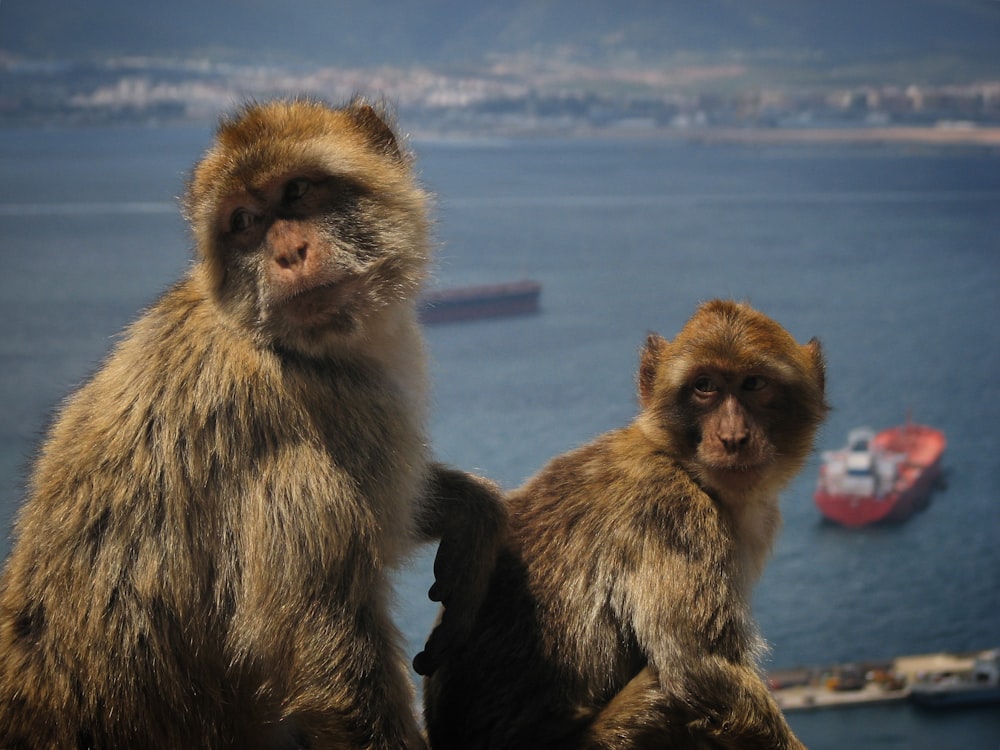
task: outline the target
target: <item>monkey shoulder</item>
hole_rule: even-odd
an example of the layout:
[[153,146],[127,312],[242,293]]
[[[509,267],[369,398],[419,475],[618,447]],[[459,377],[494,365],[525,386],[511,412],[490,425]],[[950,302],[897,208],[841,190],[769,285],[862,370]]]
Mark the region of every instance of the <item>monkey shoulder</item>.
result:
[[698,539],[707,535],[710,545],[723,541],[728,533],[727,521],[720,505],[716,503],[674,457],[658,449],[632,427],[606,433],[592,442],[554,459],[508,499],[514,533],[523,539],[539,535],[547,537],[593,537],[590,541],[603,544],[621,537],[632,540],[638,528],[657,543],[697,553]]
[[522,487],[509,495],[511,538],[531,579],[560,598],[584,585],[612,588],[617,580],[640,569],[660,568],[671,556],[712,565],[725,528],[714,504],[669,455],[650,449],[628,429],[610,432],[579,448],[554,459]]
[[[512,534],[534,606],[542,613],[540,626],[546,633],[545,644],[567,653],[580,653],[579,664],[593,663],[582,652],[616,653],[615,662],[601,668],[614,671],[643,652],[655,662],[660,652],[652,644],[670,641],[660,631],[669,623],[688,617],[700,628],[727,633],[733,624],[717,620],[717,613],[731,611],[725,602],[737,594],[736,581],[727,575],[733,553],[729,525],[718,507],[674,458],[636,440],[628,429],[607,434],[583,447],[555,459],[510,498]],[[613,644],[641,633],[646,645],[620,651]],[[708,585],[695,585],[713,571],[720,572]]]

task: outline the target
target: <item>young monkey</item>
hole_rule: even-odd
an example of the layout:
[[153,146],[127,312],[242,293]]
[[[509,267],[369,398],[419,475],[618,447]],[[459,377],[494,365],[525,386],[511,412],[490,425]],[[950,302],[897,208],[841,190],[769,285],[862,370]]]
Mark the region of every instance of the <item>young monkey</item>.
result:
[[825,413],[823,357],[817,340],[800,346],[779,324],[744,304],[714,300],[701,306],[672,342],[651,334],[643,350],[638,380],[641,411],[633,423],[553,460],[507,500],[511,529],[473,633],[425,684],[425,710],[430,741],[435,750],[670,747],[801,748],[757,671],[762,644],[750,611],[750,589],[759,577],[780,524],[777,493],[803,465]]
[[440,538],[436,591],[447,609],[421,661],[432,672],[452,635],[468,626],[487,582],[503,511],[492,485],[430,461],[425,428],[425,365],[414,302],[429,258],[427,196],[415,181],[410,157],[380,113],[360,100],[338,110],[309,100],[252,105],[220,125],[214,144],[194,170],[185,201],[198,252],[194,267],[132,326],[96,375],[64,404],[40,452],[0,586],[0,746],[7,748],[421,748],[425,744],[412,708],[413,690],[389,608],[391,572],[419,541]]

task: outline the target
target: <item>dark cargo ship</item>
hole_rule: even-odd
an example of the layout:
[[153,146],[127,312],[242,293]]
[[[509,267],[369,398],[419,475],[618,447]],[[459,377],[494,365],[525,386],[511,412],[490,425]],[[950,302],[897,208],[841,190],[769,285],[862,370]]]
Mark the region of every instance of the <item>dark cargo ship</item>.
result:
[[419,303],[420,321],[425,324],[435,324],[531,314],[538,312],[541,286],[538,282],[526,280],[496,284],[430,290],[421,295]]

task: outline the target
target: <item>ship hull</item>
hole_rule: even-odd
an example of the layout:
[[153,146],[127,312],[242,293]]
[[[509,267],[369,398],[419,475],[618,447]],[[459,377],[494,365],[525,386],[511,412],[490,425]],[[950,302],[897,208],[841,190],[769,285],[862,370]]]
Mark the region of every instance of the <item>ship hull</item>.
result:
[[915,688],[910,692],[910,700],[918,705],[926,707],[961,707],[1000,703],[1000,686],[977,688],[973,687],[967,688],[932,690],[919,690]]
[[848,527],[859,527],[882,522],[889,523],[903,521],[926,506],[931,492],[941,473],[940,463],[945,446],[944,434],[927,426],[909,424],[882,431],[875,436],[875,444],[888,450],[906,454],[907,459],[901,468],[899,477],[892,491],[878,497],[852,494],[840,494],[824,490],[822,476],[814,500],[821,512],[827,519]]

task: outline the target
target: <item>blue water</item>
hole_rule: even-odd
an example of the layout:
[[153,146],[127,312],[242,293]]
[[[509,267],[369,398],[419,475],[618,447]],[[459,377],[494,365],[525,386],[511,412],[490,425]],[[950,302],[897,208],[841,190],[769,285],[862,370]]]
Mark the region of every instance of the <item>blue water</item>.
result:
[[[436,282],[444,285],[497,281],[530,276],[544,283],[541,315],[428,329],[434,381],[433,437],[439,457],[515,487],[550,458],[628,420],[635,414],[634,379],[639,346],[650,329],[672,337],[699,301],[716,296],[743,297],[785,324],[799,340],[818,335],[826,350],[832,413],[819,438],[819,448],[839,447],[851,426],[897,424],[907,413],[948,433],[947,484],[925,512],[898,526],[847,531],[822,523],[811,500],[815,458],[784,495],[785,530],[755,596],[755,612],[771,648],[770,666],[778,667],[1000,646],[1000,153],[977,150],[929,150],[898,147],[694,145],[672,140],[415,142],[423,181],[438,194]],[[20,498],[25,466],[55,404],[96,367],[118,331],[186,268],[190,242],[174,200],[210,133],[202,128],[0,132],[0,404],[0,523],[6,531]],[[1000,708],[926,713],[902,704],[790,715],[790,721],[811,748],[997,748],[1000,744]],[[400,575],[398,618],[415,653],[436,613],[423,594],[431,580],[429,550]]]

